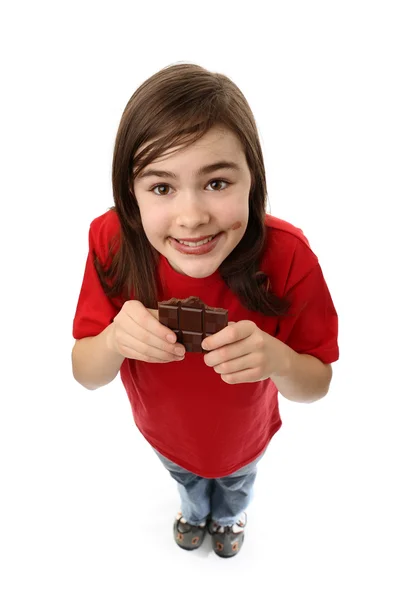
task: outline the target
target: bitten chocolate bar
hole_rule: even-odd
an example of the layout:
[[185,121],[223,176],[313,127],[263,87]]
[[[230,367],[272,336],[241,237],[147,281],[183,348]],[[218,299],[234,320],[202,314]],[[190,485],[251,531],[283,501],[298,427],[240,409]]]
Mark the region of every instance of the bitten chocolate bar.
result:
[[215,308],[205,305],[198,297],[192,296],[186,299],[182,299],[173,298],[167,301],[158,302],[159,318],[160,322],[175,332],[178,342],[184,345],[187,352],[196,352],[207,353],[201,346],[201,342],[207,337],[219,331],[228,325],[228,310],[221,308]]

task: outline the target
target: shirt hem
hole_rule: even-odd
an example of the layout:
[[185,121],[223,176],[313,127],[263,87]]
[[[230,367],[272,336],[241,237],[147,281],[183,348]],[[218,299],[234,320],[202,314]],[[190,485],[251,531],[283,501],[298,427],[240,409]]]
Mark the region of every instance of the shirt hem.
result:
[[149,444],[156,450],[166,458],[182,468],[201,477],[209,479],[214,479],[228,476],[243,468],[257,459],[267,448],[272,438],[282,426],[282,421],[280,420],[269,430],[269,434],[266,440],[256,454],[249,458],[228,469],[220,471],[206,471],[200,470],[185,461],[178,458],[165,451],[158,443],[145,434],[136,422],[136,425],[140,432]]

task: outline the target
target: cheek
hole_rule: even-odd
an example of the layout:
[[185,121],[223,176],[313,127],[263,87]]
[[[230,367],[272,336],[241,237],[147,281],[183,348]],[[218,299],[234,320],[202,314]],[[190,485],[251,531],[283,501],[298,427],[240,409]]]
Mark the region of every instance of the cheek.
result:
[[242,227],[242,222],[238,221],[236,222],[232,225],[231,230],[234,231]]
[[157,209],[153,206],[149,205],[144,208],[144,207],[140,210],[143,227],[147,235],[153,237],[155,236],[164,237],[168,229],[169,223],[168,216],[163,210]]
[[226,213],[229,217],[227,218],[231,221],[227,223],[229,231],[236,232],[236,235],[240,235],[241,232],[244,232],[247,226],[249,216],[249,212],[248,201],[244,201],[241,196],[236,202],[232,202],[229,208]]

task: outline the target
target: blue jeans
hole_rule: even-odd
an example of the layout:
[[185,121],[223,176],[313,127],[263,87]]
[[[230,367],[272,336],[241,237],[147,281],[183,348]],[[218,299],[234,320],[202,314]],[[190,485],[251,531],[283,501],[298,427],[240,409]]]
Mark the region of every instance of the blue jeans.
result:
[[264,455],[265,451],[254,461],[229,476],[215,479],[204,478],[190,472],[172,462],[153,448],[160,459],[178,485],[178,490],[180,495],[182,516],[189,524],[198,525],[205,521],[210,516],[219,526],[229,526],[235,524],[243,511],[247,508],[254,496],[253,489],[257,471],[257,464]]

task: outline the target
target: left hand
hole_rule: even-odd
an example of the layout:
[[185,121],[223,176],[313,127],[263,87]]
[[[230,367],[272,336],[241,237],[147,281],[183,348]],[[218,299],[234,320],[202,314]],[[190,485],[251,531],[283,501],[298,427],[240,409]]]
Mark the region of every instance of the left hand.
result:
[[247,320],[236,322],[229,322],[228,326],[204,340],[202,346],[206,343],[209,353],[205,355],[204,360],[205,364],[214,368],[215,372],[221,375],[221,379],[228,384],[232,384],[262,381],[274,375],[279,376],[285,375],[289,368],[291,348],[267,333],[259,329],[254,322]]

